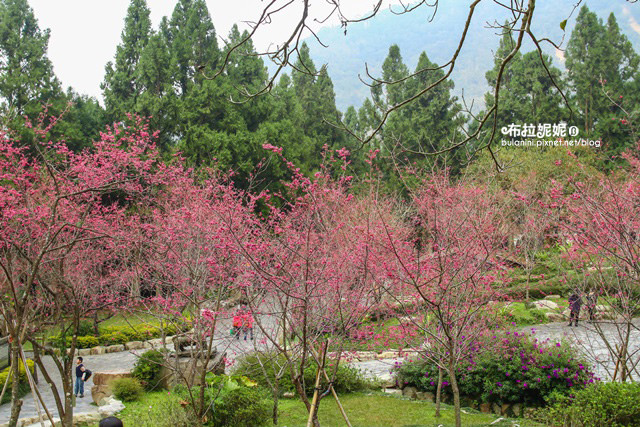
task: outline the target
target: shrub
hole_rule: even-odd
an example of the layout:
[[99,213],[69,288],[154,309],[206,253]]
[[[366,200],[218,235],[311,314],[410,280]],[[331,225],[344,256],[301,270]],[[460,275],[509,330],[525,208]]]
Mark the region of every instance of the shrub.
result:
[[[77,348],[90,348],[100,345],[107,346],[119,344],[124,344],[131,341],[143,341],[161,337],[163,329],[157,327],[141,326],[134,329],[130,326],[111,326],[102,328],[100,336],[96,337],[91,333],[87,335],[82,335],[77,337]],[[179,324],[170,324],[163,328],[166,336],[173,335],[181,331],[185,327],[189,325],[181,323]],[[57,335],[49,338],[49,342],[56,347],[62,347],[63,340],[61,336]],[[70,336],[65,336],[66,348],[71,345],[72,339]]]
[[[23,396],[30,391],[30,387],[28,381],[24,364],[20,360],[19,365],[19,396]],[[10,375],[11,365],[0,372],[0,392],[4,385]],[[11,399],[11,388],[13,379],[9,379],[7,386],[7,389],[0,404],[8,403]],[[27,359],[27,366],[32,374],[34,371],[34,363],[31,359]]]
[[164,356],[162,352],[157,350],[148,350],[139,357],[135,365],[132,373],[134,378],[139,380],[146,390],[153,390],[159,386],[160,378],[160,371],[164,360]]
[[95,336],[95,334],[93,322],[86,320],[82,320],[79,324],[77,334],[78,332],[78,336]]
[[[265,425],[269,423],[271,414],[271,405],[265,390],[260,388],[257,383],[244,376],[234,375],[215,375],[209,372],[206,377],[205,398],[205,407],[208,408],[205,415],[206,425],[218,427],[256,427]],[[189,396],[198,396],[200,391],[198,387],[191,388],[191,394],[185,385],[179,385],[173,388],[173,393],[181,397],[186,402],[192,403]],[[189,403],[187,407],[192,419],[196,418],[193,413],[193,408]]]
[[576,392],[574,396],[561,398],[553,405],[543,412],[539,411],[535,417],[540,421],[554,425],[576,425],[587,427],[609,426],[613,427],[624,426],[640,426],[640,384],[636,383],[598,383]]
[[143,388],[138,379],[134,378],[120,378],[115,380],[111,384],[112,390],[115,397],[120,400],[124,402],[128,402],[138,400],[142,396],[143,392]]
[[[275,378],[276,374],[287,363],[285,358],[279,355],[273,354],[249,354],[238,361],[233,374],[242,375],[255,379],[261,387],[268,387],[269,382],[258,361],[258,357],[260,357],[268,377],[272,382]],[[339,366],[334,383],[335,390],[339,393],[345,393],[370,390],[378,387],[377,382],[368,378],[358,369],[342,363]],[[304,390],[308,396],[312,395],[314,390],[316,370],[317,368],[315,364],[311,364],[305,368],[304,376],[306,389]],[[292,381],[289,369],[285,368],[282,376],[279,382],[279,387],[280,395],[286,392],[294,392],[296,391]],[[321,377],[321,387],[325,390],[328,385],[325,378]],[[328,361],[327,373],[331,375],[332,370],[331,365],[332,361]]]
[[264,391],[256,387],[240,387],[230,391],[222,396],[213,406],[213,411],[211,415],[211,420],[209,424],[218,427],[255,427],[268,425],[270,421],[270,403],[265,397]]
[[[517,402],[532,406],[543,406],[552,394],[568,395],[597,380],[577,354],[567,343],[539,342],[525,334],[516,332],[504,332],[503,338],[495,337],[499,344],[483,349],[471,360],[459,367],[457,377],[461,394],[484,402],[511,403]],[[435,392],[437,385],[437,369],[434,365],[423,360],[401,365],[396,369],[398,381],[425,391]],[[443,389],[446,394],[451,394],[448,375],[444,374]]]

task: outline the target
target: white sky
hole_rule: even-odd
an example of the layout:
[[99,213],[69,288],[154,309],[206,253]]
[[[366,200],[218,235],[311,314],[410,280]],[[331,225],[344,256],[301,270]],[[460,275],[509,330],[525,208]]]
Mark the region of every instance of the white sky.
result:
[[[77,92],[101,98],[100,83],[103,79],[105,63],[114,58],[116,47],[119,43],[129,2],[129,0],[29,0],[41,29],[49,28],[51,32],[48,55],[54,66],[54,70],[64,87],[72,86]],[[266,1],[254,0],[206,0],[218,36],[226,37],[233,24],[237,22],[242,27],[241,21],[257,20]],[[281,42],[294,23],[296,16],[296,8],[289,8],[287,14],[267,27],[259,34],[254,42],[258,48],[265,48],[271,43]],[[147,0],[154,28],[156,28],[163,16],[170,16],[178,0]],[[343,6],[354,15],[362,14],[371,9],[375,0],[343,0]],[[321,18],[326,14],[326,1],[311,2],[316,9],[311,11],[313,17]],[[335,25],[337,20],[333,19],[322,25]],[[385,0],[385,3],[394,2],[397,0]],[[294,4],[299,5],[300,1],[296,0]]]

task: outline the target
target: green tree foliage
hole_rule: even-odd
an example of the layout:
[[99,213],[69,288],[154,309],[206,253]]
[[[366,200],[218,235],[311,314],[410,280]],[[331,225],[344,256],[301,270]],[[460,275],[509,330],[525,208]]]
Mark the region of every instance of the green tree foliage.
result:
[[602,138],[606,154],[613,155],[627,148],[631,142],[628,130],[620,119],[621,110],[618,106],[626,93],[633,93],[634,81],[637,77],[639,58],[626,36],[621,33],[614,15],[610,15],[606,24],[584,5],[580,11],[566,51],[566,64],[575,102],[581,121],[581,127],[585,134],[591,138]]
[[14,117],[31,114],[40,111],[42,104],[63,97],[59,82],[53,72],[52,65],[47,55],[49,36],[49,30],[41,30],[33,13],[26,0],[0,0],[0,105],[3,115]]
[[[428,156],[424,154],[448,148],[465,120],[459,113],[461,109],[456,98],[451,93],[454,87],[453,81],[446,79],[441,83],[423,94],[402,108],[391,112],[378,139],[373,143],[381,152],[383,161],[380,166],[385,175],[385,179],[390,189],[395,190],[402,186],[398,172],[406,167],[413,169],[429,168],[437,163],[459,170],[460,160],[459,153],[449,152],[437,157]],[[392,45],[382,66],[382,80],[384,84],[372,86],[372,99],[366,99],[357,114],[349,113],[348,125],[360,136],[364,136],[378,125],[385,110],[419,94],[422,89],[439,80],[444,78],[445,74],[435,63],[431,62],[425,52],[421,53],[412,78],[407,66],[403,62],[399,47]],[[403,182],[407,183],[406,175]],[[391,156],[394,161],[388,161]]]
[[117,121],[124,120],[126,113],[136,112],[136,103],[146,88],[138,77],[139,68],[144,50],[148,44],[152,33],[150,17],[150,11],[145,0],[132,0],[129,6],[125,20],[121,43],[117,47],[114,62],[109,62],[105,68],[105,77],[102,86],[106,108],[110,121]]
[[20,133],[19,139],[29,144],[33,136],[33,131],[24,125],[25,117],[35,123],[45,108],[49,116],[62,116],[62,120],[53,131],[53,137],[65,139],[72,149],[79,150],[89,145],[96,138],[104,120],[102,109],[95,99],[79,95],[70,89],[66,94],[62,91],[60,83],[54,74],[52,65],[47,56],[49,30],[41,30],[33,13],[26,0],[0,0],[0,118],[0,128],[7,128]]
[[[561,93],[558,88],[562,91],[566,91],[566,85],[558,68],[554,67],[550,56],[546,54],[540,55],[536,50],[523,54],[517,52],[503,70],[500,85],[500,102],[497,118],[497,130],[512,123],[520,125],[532,123],[557,123],[566,119],[568,111]],[[494,67],[486,73],[486,79],[491,90],[485,94],[485,105],[490,109],[495,103],[493,92],[502,62],[511,52],[516,44],[510,31],[506,31],[502,37],[494,58]],[[485,129],[491,129],[494,121],[490,118]]]
[[63,117],[63,119],[56,130],[63,134],[68,146],[74,151],[78,151],[91,146],[93,142],[99,138],[99,133],[104,130],[104,126],[106,121],[105,112],[96,99],[85,95],[81,95],[69,88],[65,96],[71,103],[69,110]]

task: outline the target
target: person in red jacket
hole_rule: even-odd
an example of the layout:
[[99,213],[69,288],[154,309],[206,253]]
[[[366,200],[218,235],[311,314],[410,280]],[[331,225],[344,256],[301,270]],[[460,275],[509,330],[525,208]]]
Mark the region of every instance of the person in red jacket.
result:
[[253,340],[253,327],[254,319],[250,311],[247,310],[243,316],[243,321],[244,341],[245,339],[246,341],[248,333],[250,335],[250,339]]
[[243,316],[240,311],[239,311],[234,314],[233,319],[233,325],[232,334],[237,338],[235,339],[239,339],[241,330],[243,329]]

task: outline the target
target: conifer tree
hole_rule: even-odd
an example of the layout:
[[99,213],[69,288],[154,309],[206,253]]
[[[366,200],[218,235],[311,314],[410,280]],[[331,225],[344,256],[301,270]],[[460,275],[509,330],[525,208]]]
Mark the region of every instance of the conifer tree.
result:
[[0,113],[5,119],[5,125],[15,128],[16,121],[21,123],[24,115],[34,117],[41,109],[43,104],[51,104],[56,103],[59,110],[65,106],[60,107],[60,100],[65,101],[58,79],[55,77],[51,63],[47,56],[49,36],[49,30],[41,30],[31,8],[25,0],[0,0]]
[[145,88],[138,79],[138,69],[144,51],[152,34],[150,12],[145,0],[131,0],[125,20],[125,24],[121,37],[121,42],[117,47],[114,62],[109,62],[105,68],[105,78],[102,86],[107,112],[111,121],[119,121],[125,119],[125,114],[137,112],[136,105]]

